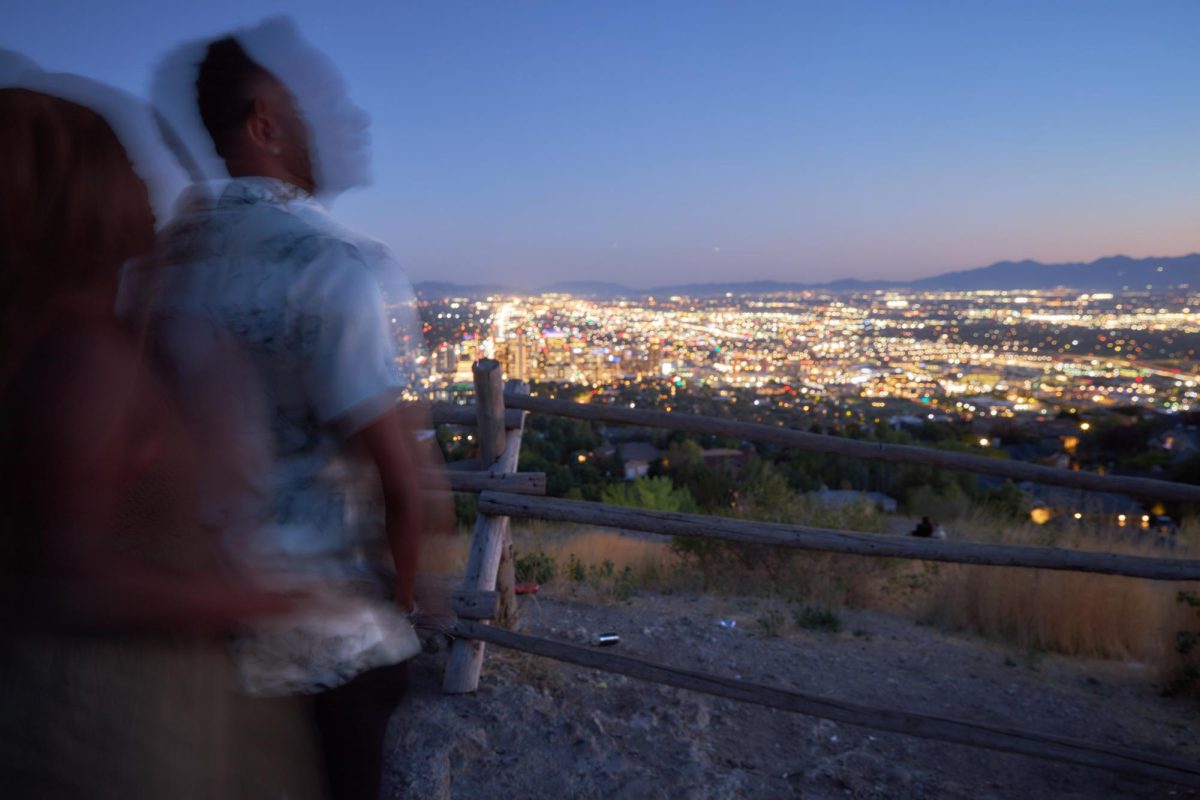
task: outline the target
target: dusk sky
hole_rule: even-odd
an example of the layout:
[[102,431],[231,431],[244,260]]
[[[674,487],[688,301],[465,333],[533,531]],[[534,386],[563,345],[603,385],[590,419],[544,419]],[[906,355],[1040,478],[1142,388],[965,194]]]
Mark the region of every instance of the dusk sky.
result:
[[357,102],[373,116],[374,186],[341,197],[335,211],[343,220],[391,243],[412,279],[536,287],[559,280],[602,279],[637,286],[730,279],[824,280],[917,277],[1009,259],[1089,260],[1106,255],[1178,255],[1200,249],[1200,3],[1192,2],[744,2],[508,2],[265,2],[232,0],[179,3],[7,1],[0,45],[25,53],[47,69],[77,72],[143,95],[154,63],[172,44],[285,12],[342,67]]

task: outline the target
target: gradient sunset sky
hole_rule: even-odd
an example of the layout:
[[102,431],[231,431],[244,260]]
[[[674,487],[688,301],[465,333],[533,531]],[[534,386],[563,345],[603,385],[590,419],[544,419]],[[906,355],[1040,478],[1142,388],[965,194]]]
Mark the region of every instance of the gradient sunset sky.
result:
[[1106,255],[1179,255],[1200,248],[1200,2],[732,2],[528,2],[513,0],[392,2],[216,0],[154,3],[41,0],[18,5],[10,0],[0,31],[0,45],[24,53],[48,69],[77,72],[143,95],[158,57],[175,43],[287,12],[343,69],[355,98],[373,117],[375,184],[339,199],[337,215],[392,244],[412,279],[536,287],[559,280],[600,279],[636,286],[737,279],[823,280],[917,277],[1009,259],[1087,260]]

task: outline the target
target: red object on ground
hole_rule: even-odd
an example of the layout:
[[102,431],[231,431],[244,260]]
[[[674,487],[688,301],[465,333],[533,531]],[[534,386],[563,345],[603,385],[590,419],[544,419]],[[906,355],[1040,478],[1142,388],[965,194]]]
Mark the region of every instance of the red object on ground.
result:
[[539,591],[540,587],[537,583],[530,582],[528,583],[519,583],[515,585],[514,589],[515,595],[535,594]]

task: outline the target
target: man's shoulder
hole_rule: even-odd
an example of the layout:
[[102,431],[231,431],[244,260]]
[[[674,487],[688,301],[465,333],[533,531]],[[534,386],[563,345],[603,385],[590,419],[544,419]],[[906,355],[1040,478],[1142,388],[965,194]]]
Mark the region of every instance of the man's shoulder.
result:
[[353,252],[355,256],[368,265],[396,262],[390,248],[379,240],[347,226],[335,218],[323,207],[316,204],[297,203],[289,208],[289,212],[312,234]]
[[317,261],[332,257],[353,262],[362,259],[354,242],[282,207],[264,204],[248,204],[192,210],[177,217],[161,232],[157,261],[178,264],[219,258],[300,268]]

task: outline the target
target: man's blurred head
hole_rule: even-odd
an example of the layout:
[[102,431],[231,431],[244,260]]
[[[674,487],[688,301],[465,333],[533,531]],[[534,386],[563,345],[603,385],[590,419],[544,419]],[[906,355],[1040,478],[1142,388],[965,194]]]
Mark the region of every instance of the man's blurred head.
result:
[[[169,129],[169,145],[195,182],[220,181],[232,175],[267,174],[301,185],[312,183],[318,198],[327,205],[345,190],[370,184],[369,116],[352,101],[340,71],[325,54],[303,37],[292,19],[274,16],[252,26],[236,29],[221,39],[185,41],[167,53],[154,72],[150,97]],[[262,137],[266,128],[287,137],[263,147]],[[288,161],[278,164],[270,148],[273,143]],[[245,134],[252,132],[257,138],[246,148]],[[247,121],[255,121],[251,131],[246,130]],[[308,147],[298,146],[302,138]]]
[[250,58],[235,38],[225,37],[210,44],[196,78],[196,94],[200,115],[218,154],[225,162],[232,177],[256,175],[281,179],[313,193],[316,189],[311,148],[311,134],[296,100],[280,80]]

